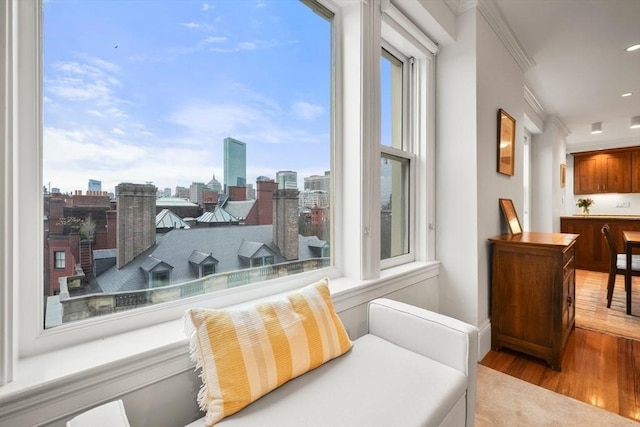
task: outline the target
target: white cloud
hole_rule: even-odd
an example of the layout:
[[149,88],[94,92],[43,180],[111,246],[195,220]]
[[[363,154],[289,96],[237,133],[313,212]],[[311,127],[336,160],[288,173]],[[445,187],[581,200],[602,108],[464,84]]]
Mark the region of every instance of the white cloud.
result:
[[183,23],[180,25],[187,27],[187,28],[192,29],[199,28],[200,26],[201,25],[194,22],[189,22],[191,23]]
[[117,135],[126,135],[126,132],[118,128],[113,128],[111,132]]
[[201,10],[206,12],[207,11],[211,8],[210,4],[206,3],[204,3],[202,4],[202,8]]
[[215,37],[211,36],[213,37],[208,37],[205,39],[200,43],[201,45],[214,43],[218,43],[223,42],[227,40],[227,38],[223,36]]
[[323,106],[319,105],[301,101],[293,103],[291,111],[293,116],[306,120],[312,120],[322,115],[324,111]]

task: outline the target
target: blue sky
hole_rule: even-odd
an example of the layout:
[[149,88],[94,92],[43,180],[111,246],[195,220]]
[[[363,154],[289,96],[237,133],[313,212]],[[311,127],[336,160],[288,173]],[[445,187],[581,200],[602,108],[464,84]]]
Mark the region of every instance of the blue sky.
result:
[[150,181],[160,188],[190,185],[192,181],[208,182],[214,173],[219,182],[223,180],[223,141],[228,135],[247,143],[247,183],[254,183],[257,176],[264,175],[274,178],[277,170],[297,170],[300,184],[305,176],[324,173],[330,166],[330,23],[296,0],[255,1],[251,0],[200,1],[182,0],[47,0],[44,5],[44,113],[43,184],[63,191],[86,190],[88,179],[102,180],[105,191],[112,191],[119,182],[141,183]]

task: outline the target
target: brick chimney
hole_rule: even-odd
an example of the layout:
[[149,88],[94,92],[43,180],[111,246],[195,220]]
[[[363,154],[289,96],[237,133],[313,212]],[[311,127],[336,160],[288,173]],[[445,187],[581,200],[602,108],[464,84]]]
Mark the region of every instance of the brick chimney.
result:
[[149,184],[141,184],[123,183],[116,186],[117,202],[117,268],[121,268],[142,252],[155,244],[156,235],[155,231],[156,203],[156,186]]
[[287,261],[297,260],[299,256],[298,252],[299,248],[298,217],[298,197],[299,191],[294,189],[279,189],[273,192],[273,241]]
[[273,224],[273,193],[277,188],[277,183],[274,181],[258,181],[256,184],[257,194],[256,198],[258,222],[259,225],[266,225]]

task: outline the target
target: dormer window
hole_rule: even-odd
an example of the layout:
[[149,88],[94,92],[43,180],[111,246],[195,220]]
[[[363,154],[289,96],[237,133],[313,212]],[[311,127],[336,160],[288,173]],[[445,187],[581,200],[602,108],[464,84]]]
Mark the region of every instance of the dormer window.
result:
[[174,267],[167,263],[153,256],[149,256],[147,260],[139,268],[144,272],[147,282],[149,288],[171,285],[171,273]]
[[211,253],[205,253],[200,251],[194,250],[191,254],[189,258],[189,263],[195,275],[200,278],[210,275],[215,274],[218,261],[217,259],[213,257]]

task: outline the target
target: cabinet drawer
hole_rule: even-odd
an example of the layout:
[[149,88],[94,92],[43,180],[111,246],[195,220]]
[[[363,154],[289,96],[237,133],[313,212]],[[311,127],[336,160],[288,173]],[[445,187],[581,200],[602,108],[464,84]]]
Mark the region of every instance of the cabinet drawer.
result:
[[572,244],[572,245],[563,252],[563,257],[562,266],[566,266],[568,262],[572,261],[574,257],[575,253],[575,245]]

